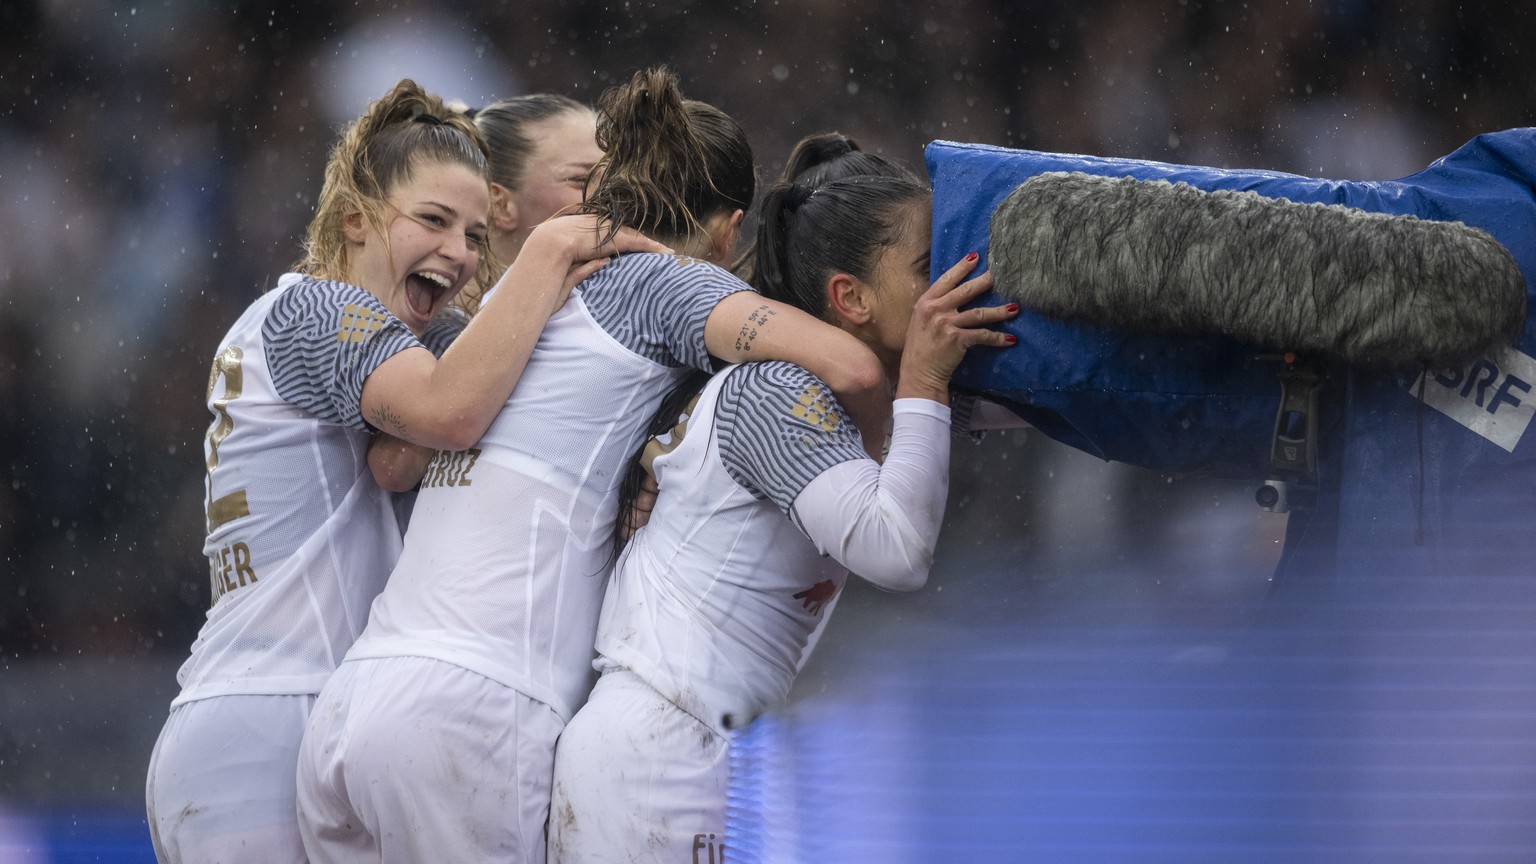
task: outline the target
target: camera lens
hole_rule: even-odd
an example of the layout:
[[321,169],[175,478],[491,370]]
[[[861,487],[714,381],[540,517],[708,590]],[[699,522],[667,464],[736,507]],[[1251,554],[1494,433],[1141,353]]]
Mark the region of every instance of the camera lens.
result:
[[1255,501],[1262,507],[1266,509],[1273,507],[1279,501],[1280,495],[1279,490],[1273,486],[1267,485],[1259,487],[1255,493]]

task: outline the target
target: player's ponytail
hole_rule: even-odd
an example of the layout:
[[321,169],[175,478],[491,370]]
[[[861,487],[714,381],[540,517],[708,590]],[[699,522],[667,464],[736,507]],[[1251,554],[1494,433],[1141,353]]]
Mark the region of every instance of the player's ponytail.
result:
[[738,123],[715,107],[682,97],[675,75],[663,66],[636,72],[627,84],[606,90],[598,102],[597,144],[605,153],[594,172],[600,177],[582,209],[609,219],[613,230],[627,226],[654,237],[675,240],[701,233],[703,222],[716,213],[749,208],[757,186],[752,152]]
[[760,206],[760,217],[755,243],[755,264],[751,282],[754,288],[766,297],[795,305],[818,317],[825,317],[825,302],[820,285],[801,279],[798,285],[793,277],[793,255],[802,252],[797,248],[804,232],[795,231],[801,225],[800,210],[814,194],[814,190],[803,184],[791,182],[777,183],[767,191]]
[[804,174],[815,167],[842,159],[850,154],[863,152],[855,140],[837,132],[823,132],[808,135],[799,141],[791,152],[782,176],[784,182],[799,179]]
[[[422,164],[443,163],[463,165],[484,178],[487,172],[486,147],[473,122],[461,111],[450,109],[436,96],[425,91],[410,79],[402,79],[386,96],[370,104],[366,112],[347,128],[330,153],[315,214],[309,225],[302,258],[296,270],[326,279],[345,279],[347,267],[343,222],[349,213],[360,213],[382,234],[388,223],[387,197]],[[499,268],[482,249],[476,281],[481,289],[490,284]]]
[[[791,152],[781,177],[781,183],[796,183],[812,190],[831,182],[855,176],[884,176],[916,180],[916,175],[899,163],[878,154],[865,152],[855,140],[838,132],[822,132],[808,135],[799,141]],[[733,264],[732,270],[741,278],[762,292],[764,280],[758,271],[763,267],[774,267],[776,262],[761,262],[758,238],[754,238],[740,258]],[[771,209],[764,204],[763,211]]]
[[870,283],[881,249],[900,240],[904,205],[928,198],[928,188],[905,170],[897,176],[854,176],[813,187],[801,182],[775,184],[764,196],[756,240],[757,260],[754,287],[766,297],[795,305],[819,317],[826,317],[825,281],[836,273],[848,273]]

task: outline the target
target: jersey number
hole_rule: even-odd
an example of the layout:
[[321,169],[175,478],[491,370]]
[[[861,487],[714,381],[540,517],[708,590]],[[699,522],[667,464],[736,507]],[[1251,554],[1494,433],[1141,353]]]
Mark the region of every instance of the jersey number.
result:
[[[212,474],[219,464],[218,447],[233,430],[234,423],[227,410],[228,403],[241,395],[243,383],[241,364],[244,355],[240,348],[231,346],[215,356],[210,373],[206,395],[218,419],[207,435],[208,499],[206,508],[207,529],[210,533],[218,527],[249,514],[246,492],[242,488],[214,500]],[[218,400],[211,399],[220,376],[225,380],[223,395]]]

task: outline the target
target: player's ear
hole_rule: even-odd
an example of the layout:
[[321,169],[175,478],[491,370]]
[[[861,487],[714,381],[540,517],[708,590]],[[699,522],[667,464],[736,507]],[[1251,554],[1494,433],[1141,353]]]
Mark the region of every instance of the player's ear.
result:
[[855,327],[865,326],[872,321],[874,310],[874,298],[872,288],[861,280],[851,274],[838,272],[829,277],[825,286],[828,307],[837,319]]
[[739,227],[744,217],[744,210],[737,209],[728,213],[720,212],[707,219],[704,226],[710,240],[710,255],[709,260],[718,263],[729,260],[734,253]]
[[519,222],[515,196],[504,185],[492,182],[490,186],[490,223],[493,229],[501,233],[508,233],[517,229]]
[[361,245],[365,241],[369,226],[367,220],[361,211],[353,211],[343,216],[342,223],[342,229],[345,239],[349,242]]

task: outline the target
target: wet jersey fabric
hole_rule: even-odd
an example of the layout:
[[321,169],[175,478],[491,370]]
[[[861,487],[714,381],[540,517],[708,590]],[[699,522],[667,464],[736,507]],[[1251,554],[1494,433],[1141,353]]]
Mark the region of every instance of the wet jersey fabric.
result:
[[596,644],[600,666],[623,665],[700,722],[722,731],[743,725],[787,694],[810,636],[823,620],[822,607],[841,590],[847,570],[815,545],[797,525],[793,504],[810,482],[833,466],[866,458],[856,431],[844,421],[824,384],[797,366],[772,361],[735,367],[711,380],[687,420],[687,435],[669,440],[673,449],[655,458],[656,481],[665,489],[647,526],[627,545],[605,597]]
[[[1017,185],[1037,173],[1063,170],[1184,183],[1206,190],[1245,190],[1302,203],[1339,204],[1374,212],[1460,222],[1487,231],[1508,249],[1526,276],[1528,297],[1526,333],[1514,350],[1486,356],[1461,369],[1385,372],[1326,367],[1320,396],[1319,481],[1315,507],[1292,515],[1282,572],[1315,578],[1336,572],[1426,575],[1480,572],[1510,576],[1536,574],[1536,540],[1529,527],[1536,510],[1536,434],[1529,433],[1536,387],[1536,297],[1529,293],[1536,267],[1536,128],[1484,134],[1414,175],[1392,181],[1337,181],[1255,170],[1234,170],[935,142],[926,151],[934,192],[933,262],[937,269],[975,249],[985,255],[992,209]],[[1269,450],[1280,395],[1278,359],[1219,336],[1131,334],[1046,318],[1026,311],[1004,326],[1019,337],[1019,346],[1007,351],[973,350],[954,378],[955,386],[1000,401],[1058,441],[1104,458],[1160,470],[1263,480],[1269,472]]]
[[183,690],[174,704],[224,694],[317,694],[365,623],[368,610],[399,554],[401,539],[390,496],[375,484],[365,464],[370,430],[361,413],[361,392],[367,376],[391,355],[422,344],[373,295],[355,286],[286,274],[275,288],[251,305],[221,343],[210,374],[207,397],[213,420],[204,443],[208,469],[206,554],[209,558],[213,603],[191,655],[177,675]]
[[613,557],[611,539],[617,512],[617,491],[647,421],[666,392],[692,369],[710,370],[714,364],[704,344],[705,322],[719,300],[748,286],[718,267],[686,256],[626,254],[573,289],[570,299],[549,319],[511,398],[476,446],[461,453],[439,453],[422,482],[400,560],[350,658],[418,656],[456,664],[547,704],[567,721],[591,689],[593,642],[603,589]]

